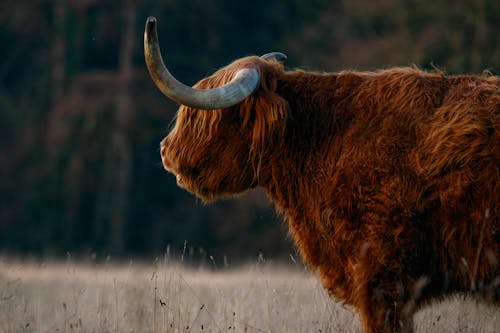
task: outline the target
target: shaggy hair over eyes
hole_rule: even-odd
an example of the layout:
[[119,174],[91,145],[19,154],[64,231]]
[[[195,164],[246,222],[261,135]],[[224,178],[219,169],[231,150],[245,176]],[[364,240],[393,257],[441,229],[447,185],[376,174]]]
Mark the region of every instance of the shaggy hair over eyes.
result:
[[219,70],[212,75],[198,82],[193,88],[207,89],[220,87],[230,82],[238,71],[244,68],[255,68],[259,73],[260,82],[256,92],[248,97],[241,103],[234,107],[222,110],[197,110],[183,106],[178,114],[177,126],[190,127],[196,129],[200,140],[210,140],[218,130],[224,113],[237,113],[240,119],[241,131],[251,131],[251,139],[249,161],[258,162],[255,166],[258,171],[266,147],[273,146],[281,142],[284,136],[289,109],[288,102],[276,93],[277,83],[277,78],[284,73],[283,65],[278,62],[268,62],[256,57],[248,57],[239,60],[226,67]]

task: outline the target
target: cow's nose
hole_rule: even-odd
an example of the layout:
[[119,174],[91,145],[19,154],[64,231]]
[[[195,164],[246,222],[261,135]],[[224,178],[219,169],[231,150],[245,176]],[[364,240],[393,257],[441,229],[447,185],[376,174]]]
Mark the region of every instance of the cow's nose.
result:
[[173,167],[173,163],[172,162],[166,153],[166,148],[164,144],[161,144],[160,149],[160,154],[163,166],[164,166],[165,170],[172,172]]

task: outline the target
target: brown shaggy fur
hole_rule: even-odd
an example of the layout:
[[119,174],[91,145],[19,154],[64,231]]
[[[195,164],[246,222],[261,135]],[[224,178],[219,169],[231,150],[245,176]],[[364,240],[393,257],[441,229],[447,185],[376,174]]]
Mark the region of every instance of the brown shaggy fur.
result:
[[239,60],[196,84],[200,88],[217,87],[229,81],[236,71],[244,67],[256,67],[262,76],[259,89],[240,104],[224,110],[207,111],[181,106],[174,129],[162,142],[162,158],[166,169],[176,174],[180,185],[206,201],[259,186],[264,188],[288,222],[290,232],[305,261],[319,272],[330,295],[356,308],[360,314],[363,332],[411,332],[412,315],[424,302],[452,293],[467,292],[498,305],[500,292],[500,78],[492,76],[448,76],[441,72],[429,73],[412,68],[397,68],[373,72],[312,73],[298,70],[288,72],[277,62],[248,57]]

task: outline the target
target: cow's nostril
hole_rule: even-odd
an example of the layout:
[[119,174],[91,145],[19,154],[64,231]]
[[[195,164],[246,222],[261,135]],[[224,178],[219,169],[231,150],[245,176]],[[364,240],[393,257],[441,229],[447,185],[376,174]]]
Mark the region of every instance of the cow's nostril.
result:
[[166,150],[165,146],[162,145],[160,148],[160,154],[162,161],[165,159],[165,150]]

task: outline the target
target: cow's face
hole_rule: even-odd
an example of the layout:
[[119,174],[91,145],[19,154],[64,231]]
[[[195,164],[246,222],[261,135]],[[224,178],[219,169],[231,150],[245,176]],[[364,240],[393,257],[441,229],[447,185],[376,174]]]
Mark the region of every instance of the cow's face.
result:
[[195,194],[206,202],[216,197],[242,192],[257,185],[266,161],[283,133],[288,111],[288,103],[275,93],[276,83],[276,72],[283,68],[278,63],[265,61],[257,57],[249,57],[238,60],[198,83],[195,87],[201,89],[217,88],[231,81],[236,73],[243,68],[256,68],[260,75],[259,85],[255,91],[241,102],[228,108],[209,110],[204,110],[186,106],[181,106],[178,111],[175,125],[168,135],[161,143],[161,156],[164,168],[176,176],[178,185]]
[[250,144],[247,136],[237,125],[237,120],[231,110],[222,110],[216,111],[198,110],[183,106],[178,111],[176,126],[161,142],[161,157],[165,169],[176,176],[178,185],[195,194],[204,200],[209,200],[216,196],[241,192],[256,185],[255,180],[251,171],[248,159],[249,155],[248,148]]

